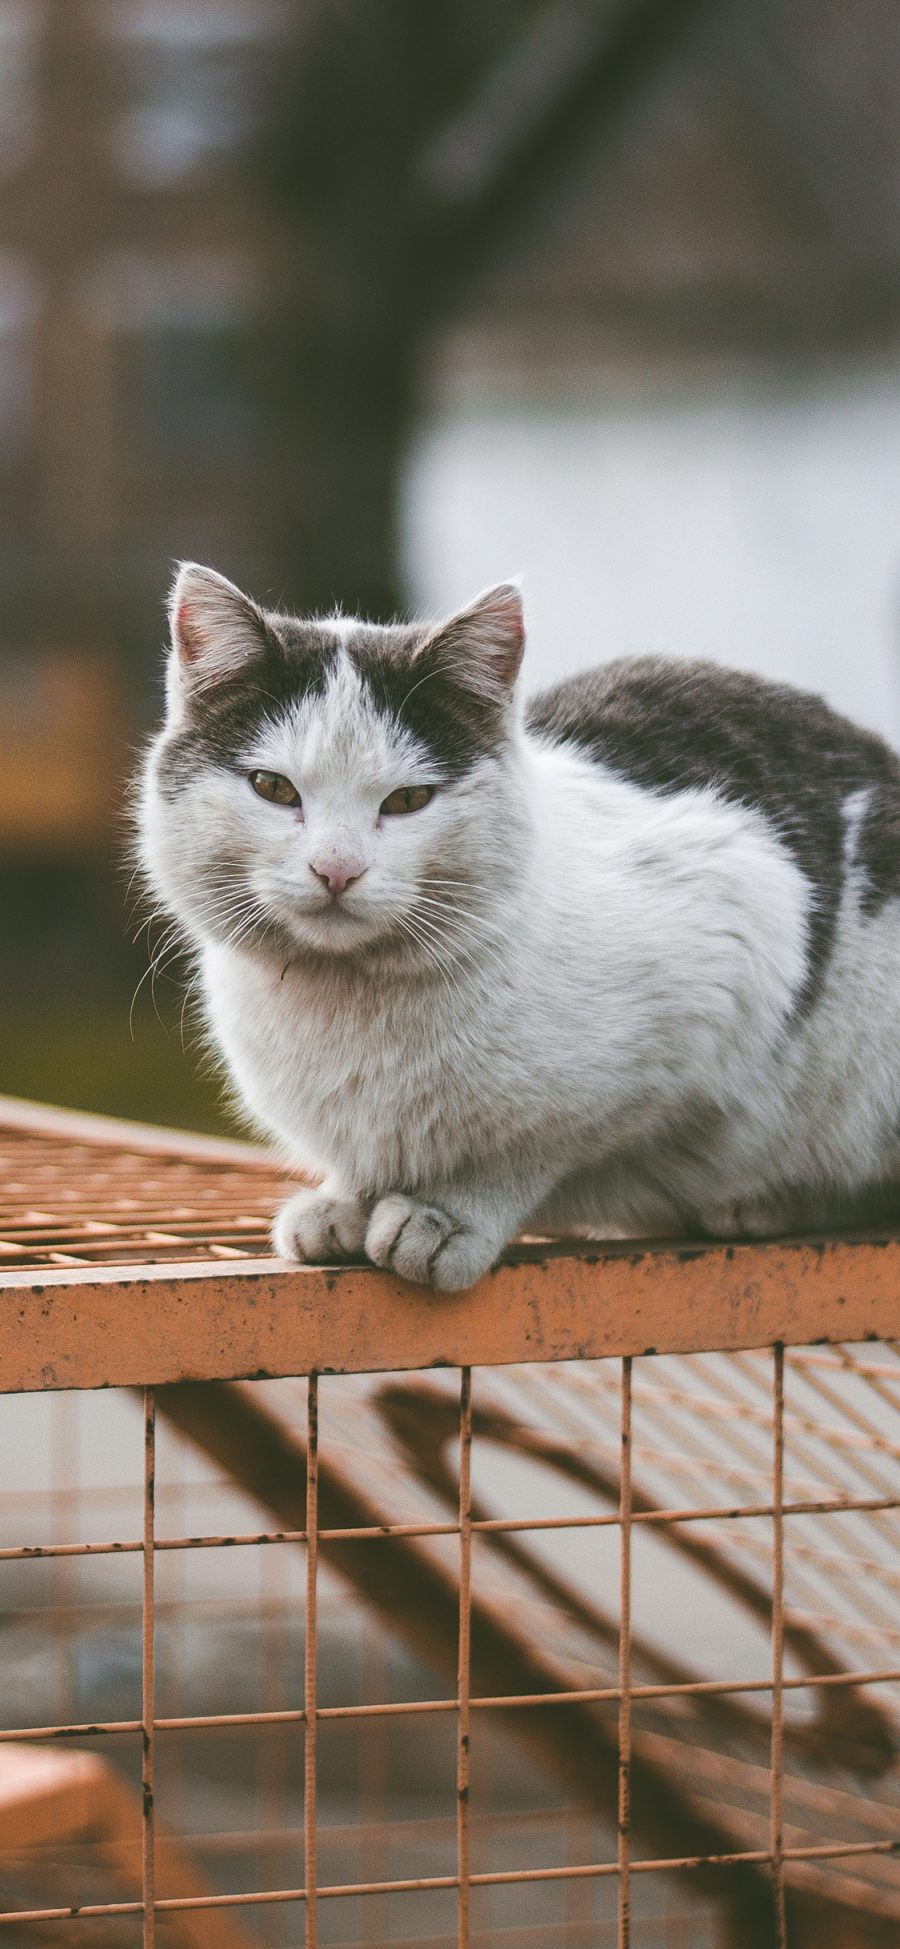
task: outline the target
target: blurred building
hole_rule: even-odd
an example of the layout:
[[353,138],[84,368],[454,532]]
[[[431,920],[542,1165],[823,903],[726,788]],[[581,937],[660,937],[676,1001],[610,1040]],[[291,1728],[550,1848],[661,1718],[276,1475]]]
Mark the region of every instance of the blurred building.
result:
[[662,50],[631,70],[601,117],[570,83],[585,46],[586,8],[555,7],[552,47],[515,50],[435,146],[429,165],[445,199],[463,208],[509,146],[538,142],[556,90],[570,89],[570,119],[484,242],[430,366],[430,397],[417,434],[406,491],[406,561],[417,601],[442,609],[502,574],[523,572],[531,618],[531,681],[547,681],[583,663],[646,650],[713,657],[822,690],[839,706],[900,742],[900,10],[888,0],[717,0],[717,5],[670,9],[683,23]]
[[[508,0],[377,0],[0,0],[0,896],[15,940],[51,943],[76,863],[96,858],[108,888],[111,820],[138,733],[155,711],[164,593],[174,557],[199,556],[275,599],[391,604],[399,587],[418,605],[450,607],[499,574],[525,573],[534,682],[624,650],[702,653],[808,683],[900,740],[900,10],[884,0]],[[119,891],[90,940],[105,944],[121,930]]]
[[4,756],[0,804],[0,848],[80,850],[102,838],[145,691],[155,676],[162,634],[161,602],[175,555],[215,555],[258,584],[272,577],[266,550],[267,495],[257,480],[260,455],[247,375],[270,242],[263,209],[237,168],[285,22],[285,7],[267,0],[25,0],[0,3],[0,655]]

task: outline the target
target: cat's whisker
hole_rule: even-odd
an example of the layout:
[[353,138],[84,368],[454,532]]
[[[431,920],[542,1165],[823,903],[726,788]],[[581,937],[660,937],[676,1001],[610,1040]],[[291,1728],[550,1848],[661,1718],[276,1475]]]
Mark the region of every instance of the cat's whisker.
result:
[[[129,1035],[134,1041],[134,1013],[141,989],[148,980],[154,1011],[160,1024],[168,1032],[168,1028],[160,1013],[156,995],[156,983],[187,949],[188,944],[184,937],[184,929],[178,921],[168,926],[159,940],[153,944],[148,964],[135,987],[129,1010]],[[218,902],[207,903],[202,919],[204,924],[213,925],[227,924],[242,918],[245,902],[236,899],[233,889],[227,894],[223,892]],[[137,940],[142,932],[151,928],[162,916],[156,910],[147,918],[138,931]],[[191,981],[186,986],[185,1004],[190,993]],[[183,1041],[183,1011],[182,1007],[182,1045]]]
[[467,875],[461,875],[453,877],[438,877],[431,875],[423,875],[418,883],[424,887],[447,887],[464,891],[472,890],[492,894],[496,889],[487,884],[474,881]]
[[170,923],[164,930],[161,936],[151,942],[149,946],[148,971],[152,969],[167,952],[175,941],[179,933],[178,923]]
[[[415,897],[437,901],[452,911],[456,907],[489,917],[496,902],[496,890],[478,889],[467,883],[448,882],[445,886],[420,881],[415,888]],[[479,897],[480,890],[484,898]]]
[[183,1055],[187,1053],[185,1042],[185,1016],[188,1005],[192,998],[192,983],[188,981],[185,986],[179,1021],[179,1031],[181,1048]]
[[461,1002],[462,996],[460,987],[453,970],[436,950],[433,944],[419,934],[406,915],[404,922],[401,922],[401,931],[418,946],[420,950]]
[[156,949],[144,972],[136,985],[129,1010],[129,1032],[132,1042],[134,1038],[134,1011],[138,996],[145,982],[150,979],[150,993],[154,1011],[161,1026],[166,1027],[160,1014],[156,998],[155,985],[157,976],[173,957],[168,951],[177,930],[171,930]]
[[436,892],[419,888],[415,898],[435,904],[448,913],[459,912],[487,919],[491,918],[489,911],[485,906],[472,903],[466,900],[465,895],[454,895],[448,892]]
[[420,895],[413,904],[417,909],[426,908],[450,922],[460,921],[464,924],[474,926],[481,923],[482,937],[502,940],[503,936],[495,920],[481,911],[472,909],[427,895]]
[[223,895],[217,903],[207,904],[198,914],[198,924],[219,935],[233,925],[244,922],[245,918],[254,917],[260,925],[266,924],[264,913],[255,897],[247,893],[245,889],[236,889],[227,895]]
[[[449,925],[445,928],[441,928],[434,913],[423,913],[418,905],[414,910],[418,918],[423,924],[427,923],[438,938],[457,954],[467,956],[475,967],[481,963],[487,965],[504,951],[504,943],[498,933],[486,931],[480,934],[471,930],[467,926]],[[457,916],[452,912],[448,916],[445,912],[439,916],[455,923]]]
[[424,947],[427,943],[432,952],[432,958],[439,964],[463,1006],[467,1003],[462,982],[465,978],[481,971],[465,946],[457,941],[450,942],[421,914],[408,914],[404,917],[415,927],[420,944]]
[[428,879],[423,879],[418,882],[417,890],[443,898],[452,898],[465,899],[470,897],[483,900],[489,909],[492,902],[496,900],[497,889],[465,880],[440,882]]
[[410,697],[428,681],[441,675],[440,667],[436,666],[422,675],[406,692],[397,709],[397,715],[400,715],[408,702]]
[[126,884],[123,903],[127,911],[132,902],[136,905],[141,896],[140,889],[137,895],[133,896],[132,891],[136,878],[144,879],[145,870],[141,860],[137,860],[130,873]]
[[170,968],[181,958],[184,950],[179,936],[170,939],[157,950],[151,963],[151,992],[154,1002],[154,1008],[158,1015],[156,1000],[156,981],[166,977]]
[[461,974],[474,975],[486,971],[488,964],[488,957],[479,957],[475,949],[458,937],[449,941],[446,934],[430,925],[422,915],[416,915],[418,927],[427,929],[427,936],[442,952],[446,965],[456,967]]
[[142,934],[149,931],[152,926],[166,917],[160,909],[154,909],[145,917],[131,937],[133,945],[138,942]]
[[490,928],[480,929],[470,916],[420,902],[414,904],[410,910],[436,930],[449,944],[482,947],[488,952],[499,943],[500,937]]
[[133,993],[130,1006],[128,1022],[130,1039],[134,1042],[134,1012],[138,997],[145,982],[151,977],[153,970],[153,963],[149,963],[139,979]]
[[429,910],[453,924],[461,922],[481,931],[486,938],[491,936],[503,940],[502,930],[495,915],[482,906],[474,906],[447,896],[424,893],[419,891],[411,903],[415,907]]
[[199,918],[207,920],[214,920],[243,910],[250,898],[244,889],[238,887],[222,893],[213,901],[204,901],[199,910]]
[[230,949],[234,950],[259,933],[259,920],[255,914],[250,914],[237,923],[234,931],[228,938],[226,944]]
[[453,965],[446,952],[446,942],[436,929],[421,915],[408,908],[403,915],[397,918],[402,930],[406,932],[422,946],[428,946],[436,963],[448,969]]

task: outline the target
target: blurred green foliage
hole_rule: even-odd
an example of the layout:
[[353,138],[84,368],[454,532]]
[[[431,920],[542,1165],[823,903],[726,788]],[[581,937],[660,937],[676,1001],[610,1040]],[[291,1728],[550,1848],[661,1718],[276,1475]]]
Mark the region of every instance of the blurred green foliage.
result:
[[131,1028],[127,1000],[118,1005],[107,1001],[96,1008],[62,1013],[44,1005],[5,1010],[0,1067],[0,1093],[73,1108],[219,1134],[244,1135],[222,1100],[222,1085],[204,1051],[197,1046],[196,1033],[186,1024],[183,1047],[177,1010],[168,1005],[160,1021],[152,1010],[136,1008]]

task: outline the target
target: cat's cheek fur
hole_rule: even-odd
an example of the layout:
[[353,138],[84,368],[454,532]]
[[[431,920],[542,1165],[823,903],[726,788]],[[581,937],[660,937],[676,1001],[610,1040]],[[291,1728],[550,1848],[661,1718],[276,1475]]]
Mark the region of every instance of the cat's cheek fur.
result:
[[[221,769],[202,764],[170,800],[164,787],[171,743],[164,735],[150,749],[141,790],[141,855],[147,882],[194,943],[213,919],[224,928],[241,910],[246,894],[246,876],[255,861],[254,832],[239,815],[239,793],[245,788]],[[222,882],[227,871],[229,886],[227,892]]]

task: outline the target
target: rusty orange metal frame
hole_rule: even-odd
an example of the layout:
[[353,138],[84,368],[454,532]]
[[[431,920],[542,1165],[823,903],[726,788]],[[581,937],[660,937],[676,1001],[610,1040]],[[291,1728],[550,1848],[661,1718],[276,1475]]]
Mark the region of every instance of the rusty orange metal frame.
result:
[[561,1247],[513,1248],[502,1264],[468,1293],[437,1297],[369,1267],[298,1268],[273,1259],[245,1259],[217,1267],[189,1261],[153,1265],[7,1270],[0,1272],[0,1391],[164,1384],[180,1380],[280,1377],[312,1371],[341,1373],[719,1350],[885,1339],[900,1335],[900,1238],[841,1238],[726,1246],[567,1244]]
[[46,1138],[117,1147],[142,1155],[192,1158],[204,1162],[236,1163],[243,1168],[261,1169],[270,1174],[275,1166],[273,1154],[259,1145],[96,1114],[71,1110],[16,1097],[0,1096],[0,1129]]
[[[171,1257],[179,1242],[170,1238],[164,1255],[149,1246],[143,1263],[116,1262],[116,1237],[109,1240],[114,1263],[14,1264],[0,1268],[0,1392],[167,1384],[181,1380],[279,1377],[313,1371],[342,1373],[691,1352],[883,1339],[900,1334],[900,1237],[865,1234],[747,1244],[545,1242],[512,1246],[499,1265],[468,1293],[437,1297],[368,1266],[302,1267],[221,1247],[224,1264],[199,1256]],[[112,1152],[176,1159],[245,1171],[267,1210],[278,1200],[278,1170],[273,1155],[252,1146],[165,1131],[0,1099],[0,1128],[80,1146],[79,1172],[85,1176],[84,1148],[95,1149],[99,1164]]]
[[[0,1392],[121,1387],[142,1391],[145,1427],[142,1537],[4,1548],[4,1559],[142,1552],[142,1716],[129,1721],[36,1725],[0,1733],[0,1749],[61,1738],[143,1735],[141,1892],[124,1901],[0,1911],[0,1925],[140,1915],[143,1949],[154,1949],[158,1918],[209,1917],[267,1903],[303,1903],[306,1949],[317,1949],[319,1904],[337,1898],[455,1890],[459,1949],[471,1945],[473,1889],[616,1877],[619,1949],[630,1949],[633,1878],[679,1871],[728,1897],[733,1949],[888,1949],[900,1909],[889,1874],[896,1851],[896,1717],[872,1691],[897,1683],[896,1633],[877,1609],[860,1622],[871,1663],[849,1666],[831,1646],[842,1619],[794,1610],[785,1594],[785,1520],[812,1514],[884,1520],[900,1503],[895,1480],[871,1463],[895,1464],[900,1447],[851,1400],[833,1429],[785,1405],[785,1377],[813,1342],[834,1342],[836,1355],[811,1354],[814,1392],[836,1413],[842,1400],[826,1374],[854,1373],[894,1412],[900,1388],[887,1364],[864,1366],[845,1343],[900,1338],[900,1236],[864,1234],[752,1244],[519,1242],[472,1292],[439,1299],[365,1266],[299,1268],[259,1254],[282,1183],[273,1157],[241,1146],[0,1102],[9,1184],[0,1202]],[[159,1717],[155,1688],[155,1563],[159,1551],[299,1542],[307,1552],[303,1703],[251,1713]],[[304,1736],[304,1882],[229,1894],[164,1892],[165,1840],[155,1829],[157,1738],[179,1731],[292,1723]],[[456,1873],[328,1883],[318,1876],[317,1739],[320,1723],[417,1713],[456,1714]],[[472,1871],[468,1746],[473,1715],[498,1712],[522,1747],[590,1804],[617,1812],[617,1858]],[[648,1648],[631,1617],[632,1538],[647,1523],[770,1628],[771,1663],[766,1677],[705,1678]],[[453,1686],[452,1695],[402,1703],[320,1704],[317,1668],[320,1563],[337,1574]],[[404,1374],[372,1394],[406,1476],[436,1491],[447,1518],[393,1524],[367,1486],[375,1452],[368,1446],[358,1480],[319,1447],[320,1375]],[[158,1411],[270,1514],[280,1529],[246,1536],[156,1536],[155,1434]],[[674,1489],[683,1487],[678,1457],[632,1443],[632,1410],[645,1415],[650,1397],[667,1443],[674,1409],[726,1420],[733,1459],[719,1482],[750,1489],[754,1502],[656,1503],[639,1471],[665,1461]],[[500,1442],[590,1488],[606,1507],[579,1517],[491,1519],[472,1492],[474,1440]],[[579,1363],[614,1358],[615,1375],[590,1371],[589,1430],[601,1422],[609,1383],[615,1460],[585,1454],[585,1423],[578,1415],[565,1439],[472,1394],[472,1368],[518,1367],[525,1396],[538,1378],[526,1363],[549,1363],[556,1388],[588,1377]],[[472,1581],[473,1540],[530,1578],[535,1590],[617,1653],[593,1685]],[[619,1528],[619,1612],[609,1617],[523,1549],[514,1532],[567,1526]],[[740,1518],[772,1524],[768,1583],[694,1526]],[[647,1382],[644,1355],[733,1354],[728,1375],[700,1397],[666,1369]],[[851,1799],[815,1773],[818,1757],[860,1767],[883,1796],[854,1835],[847,1831]],[[706,1705],[699,1740],[673,1739],[688,1699]],[[444,1365],[459,1370],[457,1391],[410,1375]],[[286,1414],[295,1375],[305,1376],[303,1429]],[[784,1711],[799,1688],[818,1703],[808,1725]],[[835,1446],[836,1470],[810,1459],[809,1438]],[[814,1485],[784,1468],[786,1431]],[[456,1564],[422,1547],[435,1538],[457,1538]],[[234,1380],[280,1379],[272,1402]],[[768,1743],[766,1723],[750,1713],[751,1695],[769,1697]],[[669,1702],[675,1716],[650,1723],[642,1715]],[[757,1743],[742,1756],[731,1742],[741,1729]],[[635,1683],[634,1660],[649,1669],[651,1682]],[[765,1828],[751,1809],[765,1795]]]

